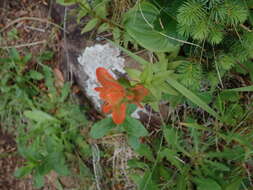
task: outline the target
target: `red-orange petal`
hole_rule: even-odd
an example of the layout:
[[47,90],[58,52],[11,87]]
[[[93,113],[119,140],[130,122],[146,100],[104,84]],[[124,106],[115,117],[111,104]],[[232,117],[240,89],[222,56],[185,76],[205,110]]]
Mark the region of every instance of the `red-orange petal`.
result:
[[137,86],[131,89],[134,94],[134,98],[132,99],[136,102],[140,102],[139,103],[143,100],[145,96],[147,96],[149,92],[148,89],[141,85],[137,85]]
[[125,103],[123,104],[118,105],[114,107],[113,106],[112,118],[114,122],[114,123],[118,124],[122,124],[124,122],[126,115],[126,109],[127,107]]
[[97,80],[104,86],[110,87],[121,88],[121,86],[113,77],[105,68],[101,67],[100,67],[96,69],[96,72]]
[[109,113],[112,111],[112,106],[109,104],[105,104],[102,106],[102,110],[103,112],[108,114]]

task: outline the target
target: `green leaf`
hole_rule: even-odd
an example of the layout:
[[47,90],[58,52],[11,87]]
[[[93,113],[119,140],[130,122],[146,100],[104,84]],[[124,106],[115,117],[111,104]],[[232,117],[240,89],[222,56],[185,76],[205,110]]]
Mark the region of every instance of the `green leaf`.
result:
[[19,168],[15,171],[14,176],[18,178],[21,178],[31,173],[33,168],[31,165],[27,165],[29,166],[26,166]]
[[112,120],[112,118],[106,118],[98,122],[93,125],[90,132],[90,136],[95,139],[101,138],[107,134],[112,128],[116,126]]
[[70,173],[65,162],[64,154],[61,152],[53,152],[48,155],[48,163],[57,173],[61,175],[66,176]]
[[241,181],[242,183],[242,178],[239,178],[235,180],[226,186],[224,190],[239,190],[240,189]]
[[167,143],[175,150],[182,152],[186,155],[189,156],[190,154],[185,150],[184,149],[180,144],[179,139],[178,131],[177,131],[173,128],[171,126],[167,126],[166,128],[165,126],[163,131],[164,137]]
[[84,9],[80,9],[76,17],[77,17],[76,20],[77,20],[77,24],[80,24],[82,18],[86,16],[88,14],[88,10]]
[[137,108],[138,107],[134,104],[129,104],[127,107],[127,112],[126,110],[127,114],[132,114]]
[[195,181],[197,185],[197,190],[222,190],[221,186],[214,180],[209,178],[198,178],[196,179],[195,180]]
[[249,86],[238,88],[223,90],[226,92],[232,91],[237,92],[252,92],[253,90],[253,85]]
[[56,0],[56,3],[60,4],[64,6],[67,6],[72,5],[76,3],[76,0]]
[[129,145],[131,145],[129,146],[135,150],[139,149],[141,145],[139,138],[140,137],[137,137],[133,135],[129,135],[127,140]]
[[[50,51],[43,51],[38,57],[38,59],[37,57],[38,62],[42,62],[51,60],[53,58],[54,54],[54,52]],[[44,64],[43,67],[46,67]]]
[[102,1],[101,3],[97,4],[93,10],[96,14],[98,16],[102,18],[107,18],[105,17],[109,14],[108,13],[106,5],[108,1]]
[[139,120],[137,120],[131,117],[127,116],[125,122],[122,124],[125,129],[129,135],[133,136],[140,137],[148,135],[148,131],[146,129]]
[[26,63],[31,60],[32,56],[32,55],[33,54],[29,53],[25,55],[22,60],[23,60],[24,63]]
[[159,190],[158,186],[152,178],[152,173],[150,171],[146,171],[144,175],[141,179],[141,180],[138,185],[139,189],[142,190]]
[[108,23],[104,23],[102,24],[98,27],[97,32],[99,34],[108,30],[109,28],[110,30],[110,25]]
[[146,84],[150,84],[153,78],[153,74],[152,65],[150,62],[149,64],[145,65],[145,67],[143,71],[140,76],[141,81]]
[[44,176],[40,174],[39,170],[38,172],[37,170],[33,176],[35,176],[33,178],[34,182],[34,186],[37,188],[40,188],[44,186]]
[[141,144],[137,150],[135,150],[136,152],[142,156],[143,156],[148,160],[152,162],[153,160],[154,162],[154,157],[151,149],[148,145],[144,144]]
[[59,122],[59,120],[58,120],[54,117],[50,115],[45,112],[38,110],[34,110],[32,111],[25,111],[24,114],[26,117],[34,121],[39,122],[46,122],[50,121]]
[[151,51],[160,52],[169,52],[173,51],[179,47],[180,43],[176,39],[181,40],[181,37],[177,34],[176,29],[176,21],[169,17],[167,19],[165,28],[161,29],[160,22],[161,21],[159,17],[160,15],[160,10],[150,3],[146,2],[142,3],[138,3],[135,7],[128,11],[124,17],[124,23],[127,33],[133,38],[142,46],[147,49]]
[[179,161],[177,153],[175,150],[170,150],[172,149],[165,148],[165,149],[161,151],[159,156],[162,158],[164,158],[164,157],[174,166],[179,170],[182,172],[183,170],[182,163]]
[[13,59],[15,61],[20,61],[20,56],[18,51],[16,50],[18,49],[12,48],[10,50],[10,54],[9,52],[11,59]]
[[70,93],[70,84],[69,83],[65,83],[61,90],[61,93],[60,102],[64,102],[67,98]]
[[178,135],[176,131],[172,127],[168,128],[170,127],[165,127],[163,133],[164,133],[164,137],[168,144],[175,148],[179,146],[178,141]]
[[189,99],[189,100],[197,105],[206,111],[211,115],[218,119],[219,119],[219,115],[211,108],[201,99],[192,92],[179,83],[174,79],[173,78],[168,76],[168,78],[167,82],[174,88],[178,91],[184,96]]
[[82,30],[81,33],[82,34],[86,32],[88,32],[95,28],[99,21],[99,19],[98,18],[94,18],[90,20],[85,26]]
[[114,27],[112,31],[114,41],[118,42],[120,39],[121,35],[121,31],[118,27]]
[[30,70],[29,74],[32,79],[37,80],[42,80],[44,77],[41,73],[34,70]]
[[230,168],[226,166],[227,165],[218,162],[209,160],[205,160],[204,162],[212,167],[213,171],[215,168],[215,170],[222,171],[230,171]]
[[180,175],[177,180],[177,189],[175,190],[187,190],[187,179],[185,175]]
[[144,162],[142,162],[136,159],[130,159],[132,160],[128,160],[128,166],[131,168],[136,168],[145,169],[143,170],[148,169],[149,169],[149,166]]

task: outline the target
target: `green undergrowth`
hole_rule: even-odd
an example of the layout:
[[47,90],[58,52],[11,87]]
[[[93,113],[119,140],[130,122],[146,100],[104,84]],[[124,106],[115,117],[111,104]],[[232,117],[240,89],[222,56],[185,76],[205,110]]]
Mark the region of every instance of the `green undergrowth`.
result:
[[[87,127],[88,122],[85,116],[85,107],[79,106],[70,93],[70,84],[66,83],[58,89],[55,84],[56,79],[51,68],[43,63],[52,59],[53,55],[51,51],[45,52],[38,56],[36,59],[37,64],[36,69],[29,69],[32,60],[32,55],[28,53],[22,57],[16,49],[11,49],[8,56],[0,59],[1,64],[0,71],[2,77],[0,91],[1,96],[0,100],[1,104],[0,112],[1,124],[2,129],[14,134],[15,135],[19,154],[26,160],[26,164],[15,172],[15,176],[19,178],[32,174],[34,181],[34,185],[39,188],[44,185],[45,176],[54,170],[60,176],[65,176],[74,175],[78,178],[86,177],[86,183],[92,183],[92,175],[90,171],[82,160],[90,159],[91,153],[90,148],[86,141],[86,137],[79,132]],[[73,174],[71,171],[74,166],[80,169],[78,173]]]
[[[10,50],[8,56],[0,60],[1,83],[0,90],[0,106],[1,127],[14,131],[17,137],[18,151],[28,162],[14,174],[18,177],[33,174],[35,185],[41,188],[45,176],[52,170],[63,176],[72,176],[81,180],[80,189],[112,189],[118,187],[129,189],[126,184],[132,183],[132,189],[147,190],[249,190],[253,188],[252,180],[253,166],[253,56],[253,0],[173,0],[169,2],[165,0],[146,0],[133,2],[132,7],[115,23],[111,0],[56,0],[64,6],[77,5],[73,11],[77,16],[77,22],[83,26],[82,32],[102,37],[112,33],[112,38],[107,41],[118,47],[127,55],[139,63],[140,69],[126,68],[128,78],[123,80],[130,88],[139,83],[149,89],[149,94],[143,101],[149,111],[148,118],[140,121],[131,117],[137,106],[128,105],[127,114],[124,124],[118,125],[114,124],[111,118],[107,117],[91,124],[84,115],[87,109],[74,102],[71,93],[71,86],[66,81],[61,88],[55,86],[55,78],[51,68],[43,63],[51,58],[50,52],[46,52],[36,58],[36,69],[31,69],[27,66],[32,57],[29,53],[21,57],[15,49]],[[122,140],[115,143],[115,139],[122,135],[132,152],[131,157],[123,158],[125,166],[115,165],[115,160],[120,151],[107,147],[110,143],[117,147],[121,147]],[[151,55],[149,61],[134,53],[136,49],[146,51]],[[114,167],[125,168],[121,173],[125,180],[119,182]],[[89,18],[88,23],[83,23],[85,17]],[[162,106],[166,106],[167,112],[161,110]]]

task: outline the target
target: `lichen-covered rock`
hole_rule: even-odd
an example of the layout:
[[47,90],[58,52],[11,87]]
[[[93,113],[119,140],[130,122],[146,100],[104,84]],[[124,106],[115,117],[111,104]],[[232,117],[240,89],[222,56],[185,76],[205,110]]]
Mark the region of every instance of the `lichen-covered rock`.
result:
[[125,64],[124,63],[125,60],[121,57],[120,58],[120,53],[119,49],[109,44],[102,45],[100,44],[96,44],[96,45],[89,47],[85,48],[85,49],[82,54],[78,57],[78,63],[79,61],[81,71],[87,76],[82,85],[83,86],[87,96],[92,102],[96,108],[96,109],[100,110],[101,106],[101,101],[98,94],[94,89],[96,87],[100,85],[97,80],[96,77],[96,69],[99,67],[103,67],[110,71],[114,78],[118,78],[118,76],[127,73],[124,69]]

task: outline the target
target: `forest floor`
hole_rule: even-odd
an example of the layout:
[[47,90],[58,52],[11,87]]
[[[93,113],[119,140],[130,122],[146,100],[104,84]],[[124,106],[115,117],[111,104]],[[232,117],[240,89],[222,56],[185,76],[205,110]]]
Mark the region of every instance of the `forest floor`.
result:
[[[51,7],[46,0],[22,0],[18,1],[14,0],[0,0],[0,49],[8,49],[13,47],[24,53],[30,52],[35,56],[44,51],[49,47],[54,53],[56,59],[50,63],[55,67],[57,64],[57,57],[59,50],[58,46],[59,38],[59,33],[56,27],[52,26],[50,16]],[[13,134],[13,129],[8,129],[0,123],[0,190],[33,190],[32,180],[32,176],[28,176],[27,178],[18,179],[13,176],[16,169],[24,163],[24,161],[18,154],[15,139],[15,134]],[[54,185],[48,179],[43,189],[55,189]],[[0,57],[3,56],[0,51]]]

